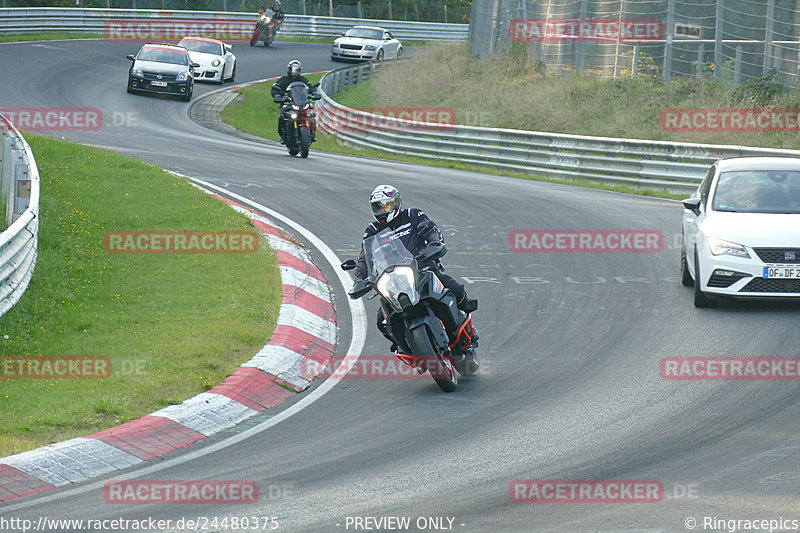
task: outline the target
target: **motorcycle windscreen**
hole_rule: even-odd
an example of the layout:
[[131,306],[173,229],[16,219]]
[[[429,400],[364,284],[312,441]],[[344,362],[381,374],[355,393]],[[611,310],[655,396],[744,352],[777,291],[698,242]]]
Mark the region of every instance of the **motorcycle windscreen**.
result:
[[414,256],[407,249],[397,234],[387,228],[375,235],[365,240],[364,247],[369,279],[376,283],[376,288],[381,295],[388,300],[396,310],[403,310],[397,298],[401,294],[407,294],[412,304],[416,304],[420,299],[416,289],[416,270],[414,266]]
[[302,82],[293,82],[287,86],[286,92],[291,99],[293,104],[301,107],[305,105],[309,102],[308,91],[308,86]]
[[414,260],[413,254],[407,249],[398,235],[388,228],[385,228],[378,233],[368,238],[364,241],[364,247],[369,279],[374,282],[387,268],[398,265],[411,265]]

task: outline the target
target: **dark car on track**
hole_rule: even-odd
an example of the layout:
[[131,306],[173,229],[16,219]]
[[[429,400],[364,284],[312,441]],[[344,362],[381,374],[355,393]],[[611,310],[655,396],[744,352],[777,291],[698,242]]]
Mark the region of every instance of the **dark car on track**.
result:
[[127,93],[145,92],[181,96],[184,101],[189,101],[192,95],[194,79],[192,69],[200,67],[195,63],[191,63],[188,52],[184,47],[174,45],[149,43],[143,45],[137,54],[126,56],[132,63],[128,76]]

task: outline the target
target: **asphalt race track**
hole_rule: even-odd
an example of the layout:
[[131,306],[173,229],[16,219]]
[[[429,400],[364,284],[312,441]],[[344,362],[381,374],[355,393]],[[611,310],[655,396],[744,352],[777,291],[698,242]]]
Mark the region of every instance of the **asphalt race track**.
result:
[[[250,142],[205,129],[189,120],[190,102],[126,94],[127,56],[139,45],[88,41],[0,44],[0,107],[98,107],[106,125],[99,131],[57,133],[61,137],[107,148],[207,181],[280,212],[312,231],[343,259],[353,256],[371,216],[366,199],[374,186],[389,182],[399,187],[406,205],[422,207],[445,231],[449,251],[443,263],[481,301],[475,320],[481,336],[482,369],[452,394],[443,394],[431,379],[344,379],[313,405],[262,432],[219,450],[157,470],[164,457],[142,465],[149,480],[254,480],[263,496],[252,505],[111,505],[104,502],[102,485],[92,481],[0,505],[0,516],[98,519],[262,516],[277,517],[278,532],[392,530],[387,522],[356,522],[355,517],[410,517],[410,531],[510,532],[689,531],[716,530],[709,520],[800,520],[800,387],[793,381],[694,381],[661,379],[659,360],[677,356],[799,356],[798,305],[783,303],[741,303],[701,310],[693,308],[691,292],[679,284],[680,203],[446,169],[313,152],[307,160],[292,158],[277,144]],[[512,253],[507,238],[514,229],[652,229],[663,233],[663,249],[656,253]],[[663,499],[654,503],[516,503],[509,499],[509,485],[516,479],[571,479],[659,480],[664,486]],[[277,43],[270,49],[237,44],[237,83],[280,75],[289,59],[298,58],[308,73],[334,68],[325,45]],[[389,347],[372,323],[377,302],[366,301],[369,331],[363,354],[385,354]],[[334,287],[340,325],[340,349],[345,351],[352,331],[343,287]],[[235,429],[166,456],[179,459],[242,431]],[[218,86],[196,84],[193,101]],[[314,256],[330,281],[337,278],[318,253]],[[269,487],[291,486],[290,493],[272,497]],[[306,391],[272,412],[283,409],[310,393]],[[439,525],[427,517],[445,517]]]

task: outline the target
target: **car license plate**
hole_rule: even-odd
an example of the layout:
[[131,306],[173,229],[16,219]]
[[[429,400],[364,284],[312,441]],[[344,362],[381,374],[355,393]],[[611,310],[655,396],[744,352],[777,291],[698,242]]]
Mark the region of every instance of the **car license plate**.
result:
[[357,55],[360,53],[356,51],[343,50],[342,52],[346,55]]
[[161,81],[151,81],[151,84],[152,86],[167,87],[167,82]]
[[800,279],[800,267],[764,267],[763,274],[763,278],[776,279]]

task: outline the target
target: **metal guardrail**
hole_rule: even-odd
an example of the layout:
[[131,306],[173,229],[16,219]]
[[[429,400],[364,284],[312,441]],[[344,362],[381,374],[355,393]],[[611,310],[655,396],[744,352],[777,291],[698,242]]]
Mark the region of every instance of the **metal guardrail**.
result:
[[[0,34],[51,31],[103,34],[105,24],[110,21],[135,19],[142,20],[150,19],[159,22],[179,20],[185,21],[212,20],[256,24],[258,13],[199,11],[175,11],[135,9],[73,8],[0,8]],[[313,16],[287,14],[280,32],[281,35],[312,37],[333,37],[355,25],[371,25],[383,27],[391,31],[398,39],[434,41],[466,41],[469,28],[467,24],[457,24]]]
[[21,298],[28,286],[35,266],[38,248],[39,192],[39,173],[31,148],[20,133],[4,116],[0,114],[0,128],[2,143],[0,151],[0,180],[2,184],[2,195],[6,205],[6,221],[9,227],[0,234],[0,317],[9,311]]
[[583,179],[611,184],[623,184],[637,187],[663,189],[678,193],[695,191],[713,161],[723,158],[745,156],[779,156],[800,157],[800,151],[737,146],[715,145],[583,136],[565,134],[418,122],[390,119],[345,107],[333,100],[332,96],[344,89],[370,79],[385,63],[368,63],[340,68],[323,75],[320,87],[323,97],[317,105],[319,129],[335,134],[342,140],[353,145],[381,150],[392,153],[455,161],[487,167],[501,168],[554,178]]

